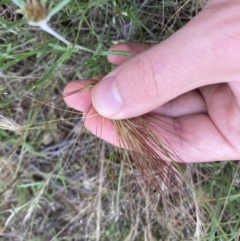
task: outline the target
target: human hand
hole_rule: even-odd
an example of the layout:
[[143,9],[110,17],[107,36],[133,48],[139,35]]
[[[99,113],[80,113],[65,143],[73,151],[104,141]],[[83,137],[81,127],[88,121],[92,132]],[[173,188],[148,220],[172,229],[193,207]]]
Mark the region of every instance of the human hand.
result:
[[[184,162],[197,162],[221,160],[235,160],[240,158],[240,64],[240,2],[232,0],[211,0],[200,13],[185,26],[163,42],[155,46],[143,46],[139,44],[121,44],[113,46],[111,50],[129,51],[135,53],[136,57],[108,56],[109,61],[119,66],[95,86],[93,90],[82,93],[76,93],[65,98],[66,103],[71,107],[77,110],[83,111],[86,117],[85,126],[94,134],[115,145],[117,138],[113,128],[111,119],[122,119],[136,117],[148,113],[153,114],[153,118],[158,120],[157,128],[159,138],[164,138]],[[76,81],[67,85],[63,93],[74,91],[92,82],[90,81]],[[90,108],[92,102],[94,106]]]

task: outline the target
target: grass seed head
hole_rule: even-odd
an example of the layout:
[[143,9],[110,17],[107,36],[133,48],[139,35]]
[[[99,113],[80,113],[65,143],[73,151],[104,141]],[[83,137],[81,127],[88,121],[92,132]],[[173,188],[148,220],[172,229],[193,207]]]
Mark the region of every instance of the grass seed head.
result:
[[48,10],[46,6],[38,1],[36,0],[27,0],[25,7],[23,11],[23,13],[29,22],[30,21],[35,22],[39,22],[47,18],[48,14]]

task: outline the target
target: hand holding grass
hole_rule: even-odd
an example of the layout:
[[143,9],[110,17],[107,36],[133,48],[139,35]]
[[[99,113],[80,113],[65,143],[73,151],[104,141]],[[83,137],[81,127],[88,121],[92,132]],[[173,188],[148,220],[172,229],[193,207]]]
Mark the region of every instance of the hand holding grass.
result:
[[[183,161],[192,162],[223,160],[235,160],[240,158],[240,149],[239,145],[240,139],[240,69],[239,65],[240,61],[240,2],[232,0],[211,0],[199,14],[184,27],[169,38],[156,46],[144,46],[137,44],[121,44],[113,46],[111,50],[131,51],[138,55],[134,57],[109,56],[109,61],[119,66],[94,87],[93,91],[88,91],[72,95],[65,98],[68,105],[87,114],[85,125],[91,132],[116,145],[116,136],[110,119],[122,119],[134,117],[149,113],[153,114],[150,118],[154,118],[160,140],[163,136]],[[74,91],[88,82],[72,82],[66,87],[65,92]],[[104,121],[97,113],[105,117]],[[92,102],[93,106],[87,113]]]

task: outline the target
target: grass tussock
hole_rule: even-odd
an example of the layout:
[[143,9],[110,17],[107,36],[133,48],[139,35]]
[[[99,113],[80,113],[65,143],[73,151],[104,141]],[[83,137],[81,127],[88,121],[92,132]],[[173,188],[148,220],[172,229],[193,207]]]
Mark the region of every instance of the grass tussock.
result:
[[[195,164],[190,166],[174,165],[169,166],[168,162],[163,162],[153,173],[151,168],[164,159],[161,153],[171,159],[177,154],[162,141],[164,145],[155,140],[154,133],[150,133],[150,139],[141,139],[147,127],[146,119],[130,120],[115,123],[119,136],[120,144],[126,146],[126,140],[137,134],[140,138],[136,146],[128,146],[130,150],[137,147],[136,152],[130,154],[126,151],[119,152],[109,144],[99,140],[84,129],[80,113],[68,109],[59,97],[68,80],[92,78],[99,74],[105,74],[114,68],[100,53],[105,53],[113,41],[133,41],[145,43],[161,41],[186,24],[202,7],[202,1],[181,1],[169,0],[165,1],[141,0],[107,1],[100,0],[80,1],[72,1],[61,11],[52,17],[50,24],[52,28],[71,42],[89,48],[92,52],[76,49],[71,49],[37,27],[27,25],[16,11],[16,6],[10,1],[0,1],[0,108],[0,240],[119,240],[196,240],[198,236],[200,240],[238,240],[240,223],[239,208],[239,162],[226,162],[206,164]],[[151,153],[151,160],[147,162],[142,150]],[[146,145],[154,141],[160,153]],[[126,136],[122,130],[127,129],[131,135]],[[157,186],[152,186],[152,177]],[[55,4],[59,1],[51,1]],[[143,122],[146,128],[142,128]]]

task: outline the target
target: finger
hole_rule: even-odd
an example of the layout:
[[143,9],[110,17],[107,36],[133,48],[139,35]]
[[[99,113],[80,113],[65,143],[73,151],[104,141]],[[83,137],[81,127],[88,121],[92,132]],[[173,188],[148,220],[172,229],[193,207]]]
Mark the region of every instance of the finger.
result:
[[75,109],[75,110],[82,111],[82,112],[88,110],[92,102],[91,97],[91,89],[86,89],[86,87],[93,83],[94,83],[94,81],[88,80],[83,80],[79,81],[75,81],[68,83],[63,92],[64,98],[64,100],[68,106]]
[[[111,46],[109,50],[112,51],[124,51],[132,53],[136,55],[152,47],[153,45],[142,44],[138,43],[121,43]],[[126,61],[132,58],[131,56],[110,55],[109,55],[108,56],[108,61],[113,64],[118,65],[120,65]]]
[[[240,62],[240,55],[234,49],[236,41],[230,41],[232,46],[228,46],[231,34],[227,35],[223,19],[219,24],[219,19],[215,17],[211,21],[208,11],[203,11],[188,24],[169,38],[161,43],[141,53],[125,62],[109,74],[98,84],[94,87],[92,97],[93,104],[98,113],[106,117],[114,119],[123,119],[141,115],[149,112],[164,104],[170,100],[198,87],[218,83],[235,80],[240,67],[235,64]],[[216,45],[216,38],[220,41]],[[228,30],[233,32],[233,27]],[[201,38],[201,44],[198,43]],[[221,28],[218,27],[220,23]]]
[[[238,92],[238,83],[233,83],[229,84],[223,83],[223,84],[208,86],[210,87],[202,87],[200,90],[206,102],[208,110],[208,114],[216,127],[221,133],[225,138],[226,142],[232,146],[236,153],[240,153],[239,143],[240,141],[240,116],[239,99],[239,95],[236,99],[235,94],[239,93]],[[234,91],[233,89],[234,86]]]
[[232,91],[237,102],[239,107],[240,107],[240,82],[234,81],[235,82],[230,82],[229,85]]
[[83,113],[84,122],[84,126],[93,134],[110,143],[117,146],[117,136],[112,124],[112,120],[111,120],[99,115],[96,111],[92,105],[88,110]]
[[[186,116],[175,119],[154,115],[148,116],[148,121],[154,125],[154,132],[165,148],[167,148],[173,156],[174,161],[190,163],[197,162],[207,162],[219,160],[235,160],[239,158],[237,154],[221,134],[212,122],[207,115],[201,115]],[[86,128],[95,135],[108,142],[119,147],[119,142],[111,120],[105,118],[99,115],[93,107],[89,110],[84,121]],[[159,150],[159,156],[163,158],[167,156]]]
[[179,117],[188,115],[201,114],[205,114],[207,113],[207,109],[205,101],[202,96],[198,90],[195,90],[188,92],[172,100],[152,111],[152,113],[158,114],[169,117]]
[[[159,114],[164,116],[173,117],[178,117],[182,116],[203,113],[207,113],[206,106],[201,94],[196,89],[172,100],[164,105],[159,107],[152,111],[152,113]],[[64,99],[68,106],[82,112],[87,111],[91,105],[91,90],[82,89],[94,82],[87,80],[83,80],[81,81],[74,81],[70,83],[65,87],[64,91]]]

